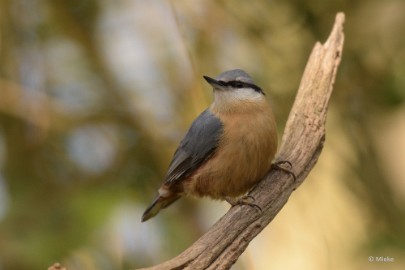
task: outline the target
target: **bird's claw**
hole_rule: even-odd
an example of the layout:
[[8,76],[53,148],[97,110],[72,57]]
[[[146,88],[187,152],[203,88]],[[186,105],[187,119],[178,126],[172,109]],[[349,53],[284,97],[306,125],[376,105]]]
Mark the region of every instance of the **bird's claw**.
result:
[[[291,171],[292,167],[292,163],[290,161],[282,160],[283,161],[278,161],[272,164],[272,168],[274,168],[278,170],[280,170],[292,176],[292,177],[295,183],[296,179],[296,175]],[[288,164],[290,168],[289,170],[281,165]]]
[[[228,197],[225,199],[232,207],[238,205],[245,205],[250,206],[255,208],[261,212],[262,212],[262,210],[260,206],[252,202],[253,201],[255,201],[255,199],[253,196],[249,195],[246,195],[237,199],[233,199]],[[250,198],[250,202],[249,200]]]

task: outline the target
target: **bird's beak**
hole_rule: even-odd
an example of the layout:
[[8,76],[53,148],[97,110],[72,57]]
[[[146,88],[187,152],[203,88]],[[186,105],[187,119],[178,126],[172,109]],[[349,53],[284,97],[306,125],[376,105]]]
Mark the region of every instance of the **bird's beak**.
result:
[[223,82],[219,81],[216,80],[212,78],[207,76],[203,76],[206,81],[215,89],[222,90],[222,89],[226,89],[226,85]]

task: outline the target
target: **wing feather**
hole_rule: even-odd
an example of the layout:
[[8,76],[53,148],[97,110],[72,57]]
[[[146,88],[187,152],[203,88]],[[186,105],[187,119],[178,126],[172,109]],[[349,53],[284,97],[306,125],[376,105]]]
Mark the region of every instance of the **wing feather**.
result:
[[165,185],[173,185],[186,178],[195,172],[210,156],[214,154],[216,149],[217,149],[220,138],[223,132],[223,125],[219,118],[218,118],[208,110],[206,110],[195,119],[183,140],[181,142],[174,155],[168,170],[165,181]]

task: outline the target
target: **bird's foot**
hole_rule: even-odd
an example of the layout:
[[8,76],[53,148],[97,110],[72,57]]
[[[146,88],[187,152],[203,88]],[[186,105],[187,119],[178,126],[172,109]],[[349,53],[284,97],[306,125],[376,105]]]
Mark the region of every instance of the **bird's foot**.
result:
[[240,197],[235,199],[235,198],[226,197],[225,199],[232,207],[238,205],[247,205],[255,208],[262,212],[262,211],[261,207],[254,203],[255,200],[253,196],[249,195],[247,195]]
[[[272,168],[283,171],[284,172],[292,176],[292,177],[295,183],[296,180],[296,177],[294,173],[291,171],[292,167],[292,166],[291,162],[287,161],[278,161],[272,164]],[[286,164],[288,164],[290,168],[284,168],[286,167],[282,166]]]

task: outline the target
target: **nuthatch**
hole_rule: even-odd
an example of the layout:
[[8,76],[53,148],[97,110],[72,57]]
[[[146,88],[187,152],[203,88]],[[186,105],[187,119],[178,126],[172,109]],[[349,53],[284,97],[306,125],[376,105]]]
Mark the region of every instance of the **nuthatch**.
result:
[[261,88],[257,86],[246,72],[239,69],[223,72],[215,79],[205,76],[205,80],[213,87],[214,95],[214,100],[210,107],[203,112],[196,118],[174,154],[163,184],[158,191],[158,195],[142,216],[142,222],[150,219],[183,195],[191,195],[199,197],[207,196],[216,199],[229,201],[229,198],[236,198],[246,193],[261,180],[270,168],[277,149],[277,132],[275,119],[271,108],[265,97]]

